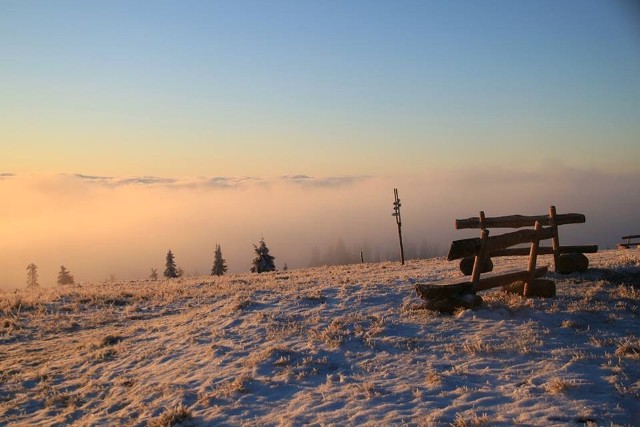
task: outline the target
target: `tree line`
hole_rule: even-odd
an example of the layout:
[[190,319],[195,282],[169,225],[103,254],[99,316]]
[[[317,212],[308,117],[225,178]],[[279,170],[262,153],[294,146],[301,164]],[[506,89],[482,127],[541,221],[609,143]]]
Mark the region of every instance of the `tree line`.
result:
[[[38,277],[38,268],[36,264],[30,263],[27,267],[27,288],[32,289],[39,288]],[[75,280],[73,276],[66,268],[64,265],[62,265],[58,274],[57,279],[57,284],[62,285],[70,284],[74,284]]]
[[[269,250],[263,238],[261,238],[258,245],[253,244],[255,255],[249,270],[254,273],[259,273],[272,271],[276,271],[275,262],[275,257],[271,255]],[[181,277],[185,272],[177,266],[173,252],[169,249],[166,256],[165,264],[164,277],[169,278],[176,278]],[[228,269],[226,261],[222,256],[222,251],[220,245],[216,244],[214,255],[214,260],[211,272],[211,275],[220,276],[224,275]],[[157,270],[153,268],[150,277],[153,280],[157,280]]]
[[[253,244],[255,255],[250,268],[250,272],[257,273],[276,271],[275,258],[271,253],[262,237],[257,245]],[[173,252],[169,249],[166,256],[165,263],[164,277],[169,278],[177,278],[184,275],[184,270],[177,266]],[[211,271],[211,275],[220,276],[224,275],[229,270],[226,261],[223,257],[220,244],[216,244],[213,265]],[[38,277],[38,266],[34,263],[30,263],[27,267],[27,289],[34,289],[39,288]],[[68,269],[62,264],[57,277],[57,285],[64,285],[75,284],[75,279]],[[158,274],[157,269],[153,268],[149,277],[152,280],[158,280]],[[285,263],[284,270],[288,269]]]
[[[336,244],[328,248],[322,256],[317,247],[312,248],[309,267],[314,267],[324,265],[342,265],[355,263],[363,261],[375,262],[394,259],[393,251],[381,257],[380,252],[373,254],[367,241],[362,244],[363,249],[360,255],[360,259],[348,250],[342,238],[338,238]],[[263,236],[258,243],[253,245],[254,255],[250,268],[250,272],[257,273],[276,271],[275,257],[271,255]],[[424,240],[419,247],[410,241],[407,245],[407,259],[420,258],[428,258],[439,255],[439,249]],[[184,276],[184,270],[177,265],[174,253],[169,249],[166,255],[163,276],[167,278],[178,278]],[[215,247],[213,264],[210,275],[221,276],[227,273],[228,269],[227,261],[223,258],[221,246],[217,243]],[[38,266],[31,262],[27,267],[27,289],[34,289],[39,287],[38,278]],[[75,284],[75,278],[63,264],[57,276],[57,285]],[[159,275],[157,269],[152,268],[148,279],[158,280]],[[284,264],[283,270],[287,270],[288,265]]]

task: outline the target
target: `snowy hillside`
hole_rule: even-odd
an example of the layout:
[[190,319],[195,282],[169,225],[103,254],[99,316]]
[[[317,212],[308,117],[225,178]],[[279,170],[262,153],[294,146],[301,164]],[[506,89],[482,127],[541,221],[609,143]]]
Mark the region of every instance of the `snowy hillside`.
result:
[[[465,426],[640,425],[640,251],[609,251],[589,256],[593,268],[588,273],[563,276],[547,275],[557,281],[558,297],[551,299],[526,299],[496,291],[483,293],[484,307],[446,316],[422,310],[413,284],[459,275],[456,263],[438,259],[397,263],[366,264],[271,273],[182,279],[65,286],[39,292],[0,293],[0,425],[267,425],[388,425]],[[526,263],[524,257],[496,260],[496,270]],[[542,256],[538,265],[550,264],[550,257]]]

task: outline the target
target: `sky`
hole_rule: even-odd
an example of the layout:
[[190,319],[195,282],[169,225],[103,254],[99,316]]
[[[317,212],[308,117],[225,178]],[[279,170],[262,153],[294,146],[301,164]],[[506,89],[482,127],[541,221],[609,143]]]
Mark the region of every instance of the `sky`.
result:
[[[60,1],[6,0],[0,3],[0,178],[2,250],[8,272],[0,280],[0,288],[22,285],[25,267],[30,261],[52,270],[63,263],[88,281],[112,275],[137,278],[153,266],[159,268],[168,247],[183,239],[183,262],[201,273],[217,239],[241,271],[261,234],[299,267],[305,264],[311,241],[327,246],[342,236],[352,246],[380,246],[383,253],[393,237],[395,223],[388,213],[394,186],[413,200],[415,241],[431,240],[444,248],[455,234],[451,226],[454,216],[473,216],[481,209],[502,208],[500,214],[545,212],[549,204],[599,213],[605,197],[614,218],[596,217],[599,227],[589,231],[605,245],[614,245],[618,235],[636,233],[640,176],[640,7],[633,1],[327,1]],[[113,255],[117,246],[122,253],[106,268],[99,260]],[[88,249],[101,238],[104,248]]]

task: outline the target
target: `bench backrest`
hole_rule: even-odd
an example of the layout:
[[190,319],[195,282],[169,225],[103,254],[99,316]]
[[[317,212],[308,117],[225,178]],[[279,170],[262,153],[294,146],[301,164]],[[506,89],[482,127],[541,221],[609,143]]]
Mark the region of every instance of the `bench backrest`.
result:
[[[539,244],[540,240],[553,238],[553,231],[551,227],[543,228],[540,222],[536,221],[534,225],[534,229],[526,229],[494,236],[489,236],[489,230],[482,229],[480,238],[473,238],[457,240],[452,242],[450,248],[447,258],[449,261],[471,256],[474,256],[474,263],[470,281],[474,292],[477,290],[481,280],[480,277],[487,255],[497,250],[503,250],[512,246],[526,243],[530,243],[529,254],[529,261],[526,272],[525,287],[524,294],[527,295],[527,290],[529,283],[533,280],[536,273],[536,266]],[[494,275],[493,279],[500,277],[500,275]],[[482,211],[479,217],[483,217]],[[505,276],[513,273],[505,273]]]
[[[561,246],[559,240],[558,226],[568,224],[574,224],[585,223],[586,219],[585,215],[578,213],[557,214],[555,206],[550,206],[548,215],[525,216],[521,215],[514,215],[495,217],[486,217],[483,211],[480,212],[478,217],[474,217],[463,219],[457,219],[455,222],[456,229],[465,229],[514,228],[531,227],[537,222],[542,225],[549,226],[551,237],[546,237],[549,231],[545,231],[541,237],[542,240],[552,238],[552,247],[539,247],[539,254],[553,254],[554,258],[554,266],[557,271],[558,260],[561,254],[566,253],[595,253],[598,249],[598,245],[583,245]],[[529,255],[527,248],[501,248],[490,250],[486,255],[490,257],[509,256],[520,256]]]

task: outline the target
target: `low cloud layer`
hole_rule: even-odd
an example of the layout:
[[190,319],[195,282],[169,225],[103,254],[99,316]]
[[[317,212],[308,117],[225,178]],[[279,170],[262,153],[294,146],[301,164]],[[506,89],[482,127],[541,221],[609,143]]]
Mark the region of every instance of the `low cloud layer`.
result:
[[39,265],[41,285],[52,285],[61,264],[65,265],[79,281],[101,281],[113,275],[121,279],[145,278],[153,267],[162,273],[166,251],[172,249],[180,266],[189,274],[210,272],[215,244],[220,244],[232,272],[248,272],[254,245],[263,235],[281,269],[285,262],[291,268],[306,267],[312,258],[343,242],[347,252],[356,259],[362,250],[368,260],[397,256],[397,229],[392,215],[393,188],[398,188],[402,201],[403,231],[406,244],[414,249],[427,246],[433,251],[444,252],[451,240],[478,234],[474,230],[456,231],[453,226],[454,219],[475,216],[481,208],[489,216],[512,214],[544,214],[552,203],[561,212],[581,212],[587,215],[587,224],[562,226],[561,237],[564,243],[598,243],[602,248],[613,247],[621,235],[639,233],[637,219],[640,215],[640,174],[618,175],[592,171],[557,168],[537,173],[501,170],[436,171],[413,177],[369,177],[365,176],[319,177],[292,175],[273,177],[115,177],[80,174],[39,175],[0,174],[0,189],[6,202],[0,210],[0,249],[4,255],[0,261],[0,288],[16,288],[25,286],[27,264],[33,262]]
[[191,177],[171,178],[151,176],[127,177],[94,176],[90,175],[76,174],[71,176],[81,181],[112,187],[129,186],[137,185],[142,186],[161,186],[167,188],[181,189],[186,188],[205,188],[220,189],[241,187],[253,184],[269,185],[273,184],[288,183],[306,187],[336,187],[348,185],[368,178],[364,176],[326,177],[317,178],[305,175],[286,175],[276,178],[266,177],[226,177],[222,176],[212,177]]

